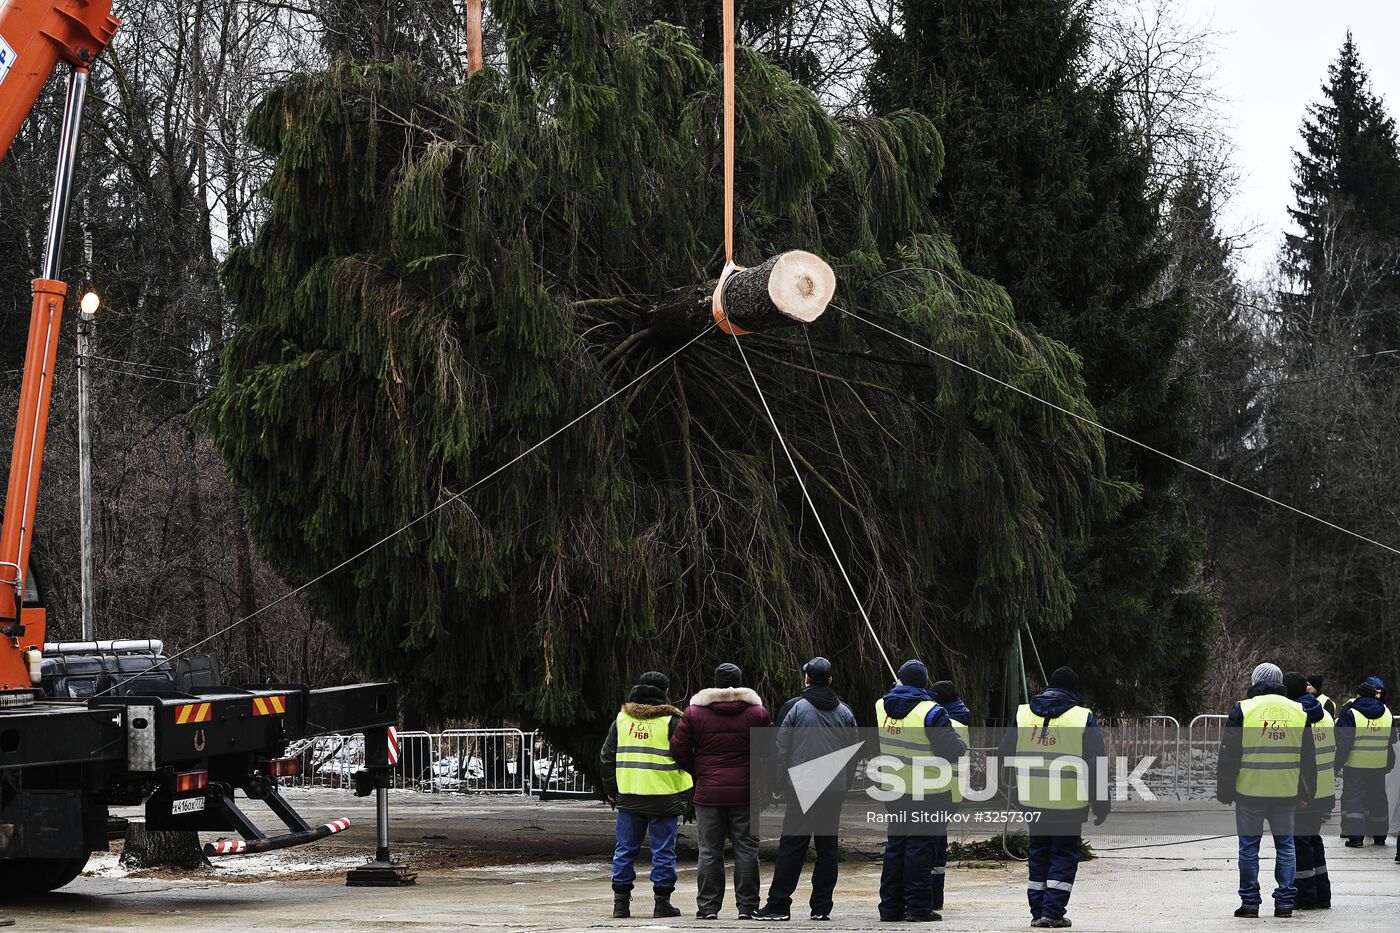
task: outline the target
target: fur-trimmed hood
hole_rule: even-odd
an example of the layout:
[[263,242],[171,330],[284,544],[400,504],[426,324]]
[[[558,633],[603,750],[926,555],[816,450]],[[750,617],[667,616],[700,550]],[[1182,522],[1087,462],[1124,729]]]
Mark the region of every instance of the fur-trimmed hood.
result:
[[662,716],[674,716],[679,717],[683,715],[682,711],[671,705],[648,704],[629,702],[622,705],[622,712],[635,719],[650,719]]
[[762,700],[756,692],[749,688],[742,687],[734,688],[716,688],[704,688],[691,698],[690,704],[694,706],[711,706],[716,704],[736,702],[754,706],[762,706]]

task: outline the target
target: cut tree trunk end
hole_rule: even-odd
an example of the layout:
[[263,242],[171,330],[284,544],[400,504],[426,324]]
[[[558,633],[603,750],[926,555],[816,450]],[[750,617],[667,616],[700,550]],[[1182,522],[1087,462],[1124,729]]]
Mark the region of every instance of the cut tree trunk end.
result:
[[821,316],[834,295],[836,284],[835,272],[825,261],[813,254],[798,250],[779,254],[752,268],[734,271],[725,282],[721,304],[727,319],[745,330],[756,331],[789,324],[810,324]]
[[[772,257],[758,266],[733,272],[725,282],[721,303],[727,319],[745,331],[758,332],[783,327],[811,324],[822,315],[834,295],[836,284],[834,270],[819,257],[804,251],[789,251]],[[713,279],[710,283],[677,289],[658,300],[646,324],[651,335],[666,342],[689,339],[714,322],[712,297],[719,281]]]
[[198,833],[193,831],[148,831],[143,820],[133,820],[128,823],[122,852],[118,865],[129,870],[163,867],[187,870],[212,870],[212,865],[204,855]]

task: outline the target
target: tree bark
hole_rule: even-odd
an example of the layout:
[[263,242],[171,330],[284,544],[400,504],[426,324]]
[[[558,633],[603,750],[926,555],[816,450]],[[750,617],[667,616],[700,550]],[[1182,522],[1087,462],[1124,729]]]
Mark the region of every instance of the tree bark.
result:
[[[722,302],[727,320],[744,330],[755,332],[813,322],[821,316],[834,294],[836,281],[831,267],[815,255],[802,251],[790,251],[773,256],[760,265],[732,273],[725,283]],[[713,322],[713,296],[718,280],[673,291],[658,302],[649,319],[649,327],[656,336],[667,339],[689,338]]]
[[213,867],[204,855],[198,833],[193,831],[148,831],[143,820],[131,820],[127,826],[123,850],[119,860],[120,866],[130,870],[164,867],[184,869],[209,869]]

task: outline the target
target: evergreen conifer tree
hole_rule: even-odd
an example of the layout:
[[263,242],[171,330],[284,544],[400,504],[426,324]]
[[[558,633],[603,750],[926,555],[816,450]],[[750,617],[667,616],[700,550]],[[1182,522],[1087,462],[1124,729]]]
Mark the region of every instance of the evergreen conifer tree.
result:
[[[692,334],[658,327],[657,309],[716,275],[723,259],[718,72],[677,28],[659,24],[628,33],[613,2],[497,2],[509,63],[456,87],[435,85],[409,64],[341,64],[274,89],[250,119],[250,133],[275,159],[268,218],[254,244],[231,255],[224,276],[242,319],[206,418],[236,483],[248,494],[251,529],[267,558],[294,584],[309,579],[420,516],[646,370]],[[1052,629],[1068,622],[1072,590],[1063,562],[1109,497],[1101,436],[1081,423],[877,332],[843,312],[856,312],[1080,413],[1090,412],[1072,353],[1016,321],[1004,290],[968,273],[926,210],[942,167],[942,144],[928,119],[907,112],[839,124],[772,62],[740,50],[737,261],[748,265],[783,249],[806,248],[832,261],[840,281],[835,306],[810,330],[740,338],[889,654],[920,654],[982,697],[1001,679],[997,646],[1024,623]],[[675,699],[704,684],[717,661],[736,660],[770,699],[798,687],[800,660],[821,652],[837,661],[848,697],[873,700],[889,678],[789,472],[730,337],[716,331],[554,442],[307,591],[312,606],[335,624],[368,672],[401,678],[429,714],[509,718],[544,726],[586,751],[638,673],[656,667],[673,675]]]
[[[1089,57],[1091,29],[1084,5],[1074,0],[905,0],[900,5],[902,30],[881,37],[870,86],[877,113],[913,108],[932,117],[945,142],[948,170],[929,204],[947,225],[969,269],[1001,283],[1010,293],[1018,318],[1067,343],[1081,358],[1090,398],[1105,425],[1179,457],[1194,452],[1191,387],[1175,359],[1189,328],[1190,305],[1180,293],[1156,294],[1166,257],[1160,243],[1160,199],[1149,186],[1149,157],[1128,131],[1111,76],[1093,74]],[[1184,520],[1180,468],[1168,460],[1127,444],[1110,440],[1111,475],[1136,491],[1114,516],[1096,523],[1089,546],[1073,566],[1074,622],[1066,637],[1040,646],[1079,667],[1082,682],[1095,684],[1097,702],[1121,709],[1190,708],[1203,663],[1213,608],[1195,587],[1201,545]]]
[[1287,235],[1283,270],[1295,291],[1284,296],[1281,319],[1286,331],[1302,344],[1353,342],[1357,354],[1400,348],[1400,151],[1394,121],[1373,91],[1353,36],[1349,31],[1336,59],[1329,67],[1322,100],[1311,105],[1302,128],[1303,148],[1295,153],[1295,205],[1289,212],[1299,231]]

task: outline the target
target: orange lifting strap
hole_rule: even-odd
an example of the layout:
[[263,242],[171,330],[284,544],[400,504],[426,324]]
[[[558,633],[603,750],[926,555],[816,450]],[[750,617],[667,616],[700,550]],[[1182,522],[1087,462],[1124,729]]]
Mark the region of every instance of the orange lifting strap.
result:
[[724,187],[725,266],[719,277],[713,297],[712,315],[721,330],[734,336],[741,336],[750,333],[729,321],[725,314],[722,298],[725,282],[733,272],[743,268],[735,265],[733,257],[735,147],[735,35],[736,27],[735,0],[723,0],[723,89]]

